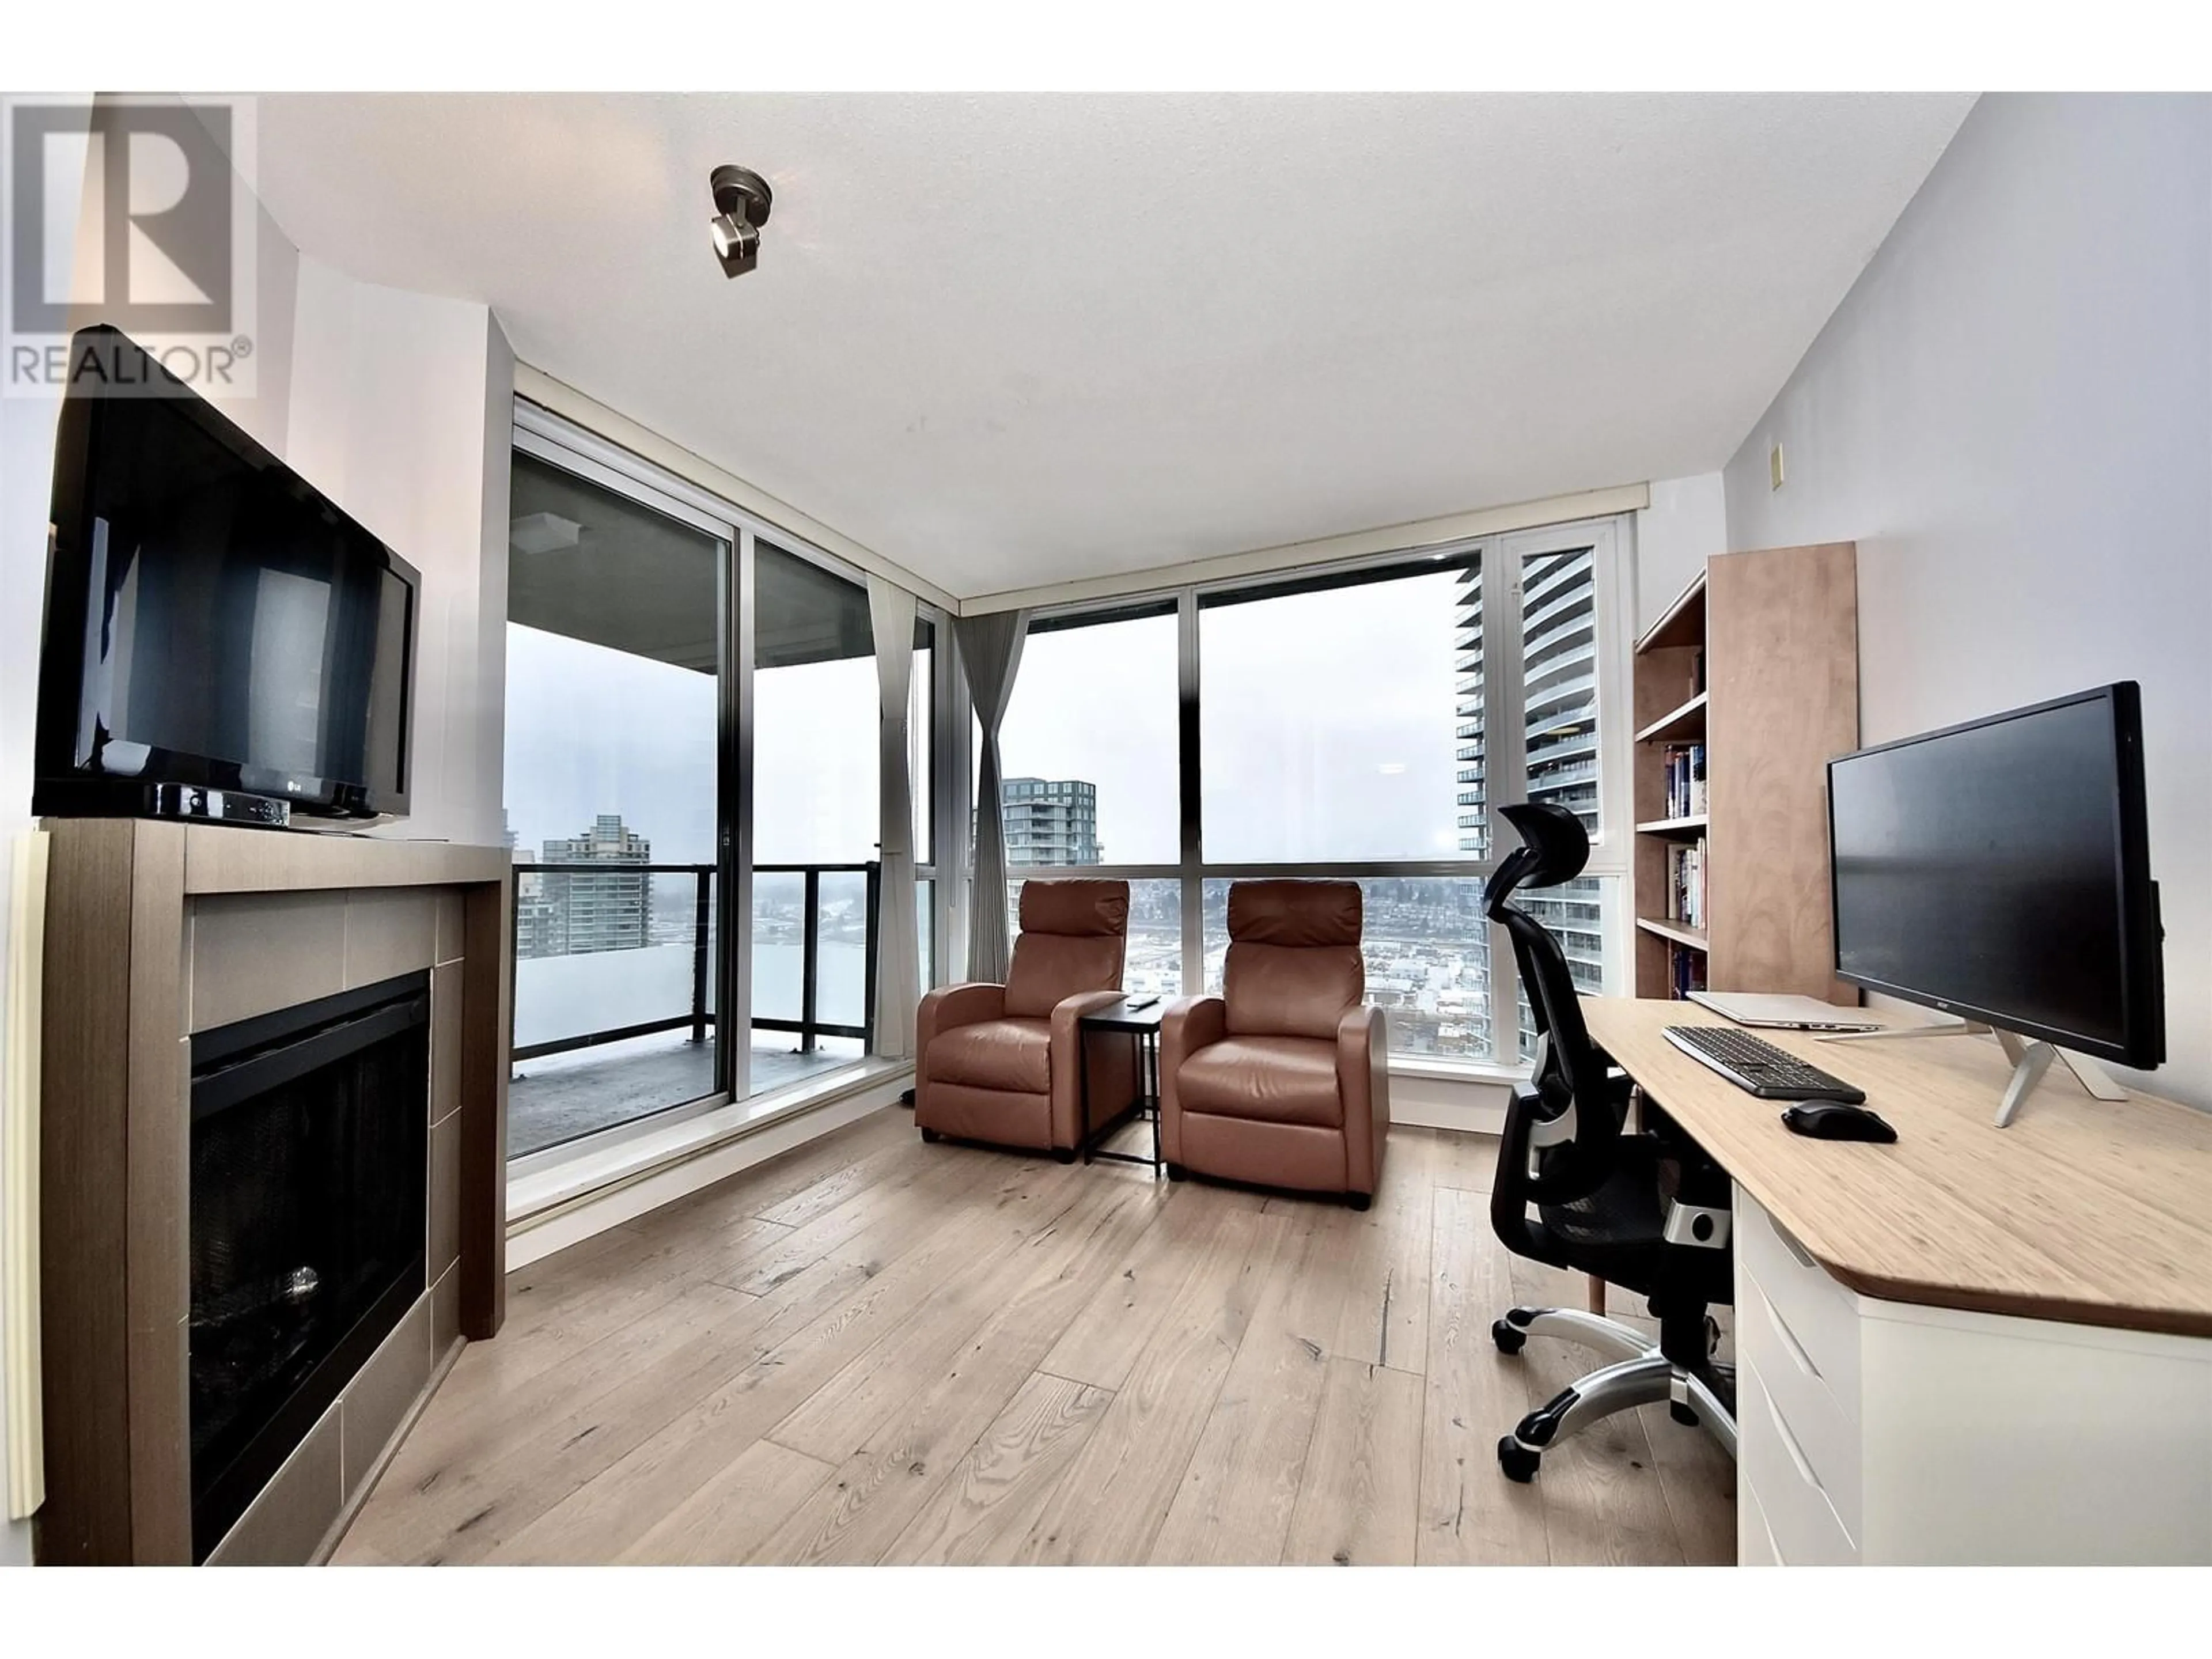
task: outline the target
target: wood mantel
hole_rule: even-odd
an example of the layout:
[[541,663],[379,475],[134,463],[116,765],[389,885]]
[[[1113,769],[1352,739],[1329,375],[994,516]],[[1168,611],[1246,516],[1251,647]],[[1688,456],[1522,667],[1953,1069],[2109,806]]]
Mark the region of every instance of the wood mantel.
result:
[[458,1289],[447,1322],[469,1340],[495,1335],[504,1316],[504,1148],[511,985],[512,874],[509,855],[498,848],[126,819],[49,819],[50,837],[42,1000],[40,1280],[47,1499],[38,1517],[37,1554],[41,1563],[179,1564],[191,1560],[185,1316],[189,1296],[189,1042],[195,1014],[225,1000],[224,986],[194,982],[194,919],[209,905],[234,913],[254,895],[299,895],[303,915],[337,910],[341,954],[351,957],[350,905],[367,916],[394,890],[425,889],[436,935],[428,963],[458,986],[451,1130],[458,1143]]

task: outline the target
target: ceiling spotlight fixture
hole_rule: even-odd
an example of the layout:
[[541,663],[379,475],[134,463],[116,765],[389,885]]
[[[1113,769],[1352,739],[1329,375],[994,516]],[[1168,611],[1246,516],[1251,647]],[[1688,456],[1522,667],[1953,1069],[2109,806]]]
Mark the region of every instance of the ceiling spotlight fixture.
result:
[[717,216],[709,222],[714,251],[726,277],[733,278],[756,268],[760,239],[759,229],[769,218],[773,195],[765,179],[748,168],[726,164],[714,167],[709,179]]

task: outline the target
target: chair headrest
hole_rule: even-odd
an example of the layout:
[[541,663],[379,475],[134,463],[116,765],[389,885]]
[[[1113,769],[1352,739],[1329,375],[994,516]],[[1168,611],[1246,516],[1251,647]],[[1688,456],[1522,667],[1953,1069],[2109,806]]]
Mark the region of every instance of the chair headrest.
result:
[[1358,945],[1361,939],[1363,919],[1362,891],[1356,882],[1343,880],[1268,879],[1233,882],[1229,893],[1227,918],[1230,937],[1233,942],[1301,947]]
[[1522,843],[1499,866],[1485,890],[1486,908],[1494,917],[1516,886],[1547,887],[1571,879],[1584,869],[1589,853],[1589,836],[1580,819],[1571,810],[1555,804],[1525,802],[1504,805],[1498,810],[1521,836]]
[[1076,937],[1121,936],[1127,933],[1130,888],[1126,881],[1091,878],[1027,879],[1021,887],[1019,899],[1019,925],[1022,932]]

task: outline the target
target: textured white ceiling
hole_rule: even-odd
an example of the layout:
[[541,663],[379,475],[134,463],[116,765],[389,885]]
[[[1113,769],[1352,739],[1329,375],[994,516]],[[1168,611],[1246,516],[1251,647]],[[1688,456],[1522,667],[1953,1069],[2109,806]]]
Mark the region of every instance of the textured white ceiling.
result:
[[[1710,471],[1729,456],[1917,188],[1972,101],[1967,95],[792,95],[268,96],[260,104],[258,177],[265,204],[303,250],[369,280],[490,302],[522,358],[963,597],[1301,540],[1589,488]],[[727,282],[708,247],[708,169],[729,161],[763,172],[776,192],[757,271]]]

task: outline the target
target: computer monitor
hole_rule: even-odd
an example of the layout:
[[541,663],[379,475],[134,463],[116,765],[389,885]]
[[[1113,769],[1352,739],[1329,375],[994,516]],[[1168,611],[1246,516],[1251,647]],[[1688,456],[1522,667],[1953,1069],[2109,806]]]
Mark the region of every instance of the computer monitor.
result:
[[1829,793],[1836,973],[1847,982],[1948,1012],[2005,1032],[2140,1069],[2158,1066],[2165,1054],[2160,923],[2148,860],[2139,689],[2124,682],[1848,755],[1829,763]]

